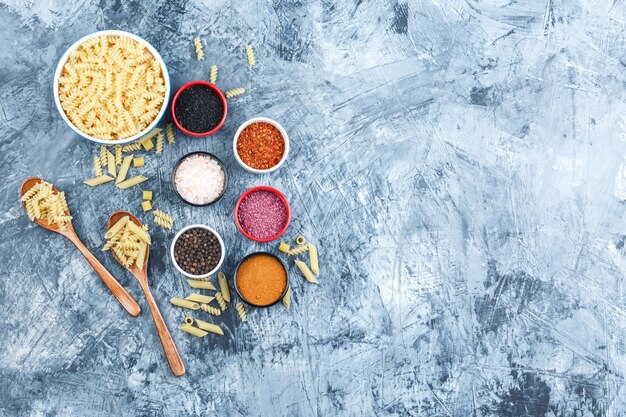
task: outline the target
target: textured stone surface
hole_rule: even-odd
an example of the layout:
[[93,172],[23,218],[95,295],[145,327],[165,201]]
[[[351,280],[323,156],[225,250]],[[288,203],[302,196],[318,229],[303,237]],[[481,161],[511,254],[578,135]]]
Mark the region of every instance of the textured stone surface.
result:
[[[9,0],[1,2],[0,99],[0,162],[3,169],[0,206],[0,416],[173,416],[218,414],[222,416],[420,416],[617,416],[626,413],[624,378],[626,365],[625,212],[626,184],[623,168],[626,60],[624,40],[625,4],[619,1],[566,0],[474,1],[217,1],[125,2]],[[220,65],[218,85],[226,89],[244,86],[247,94],[230,101],[229,118],[216,136],[199,140],[181,136],[160,160],[152,154],[145,159],[156,206],[176,216],[175,229],[194,222],[209,223],[225,236],[228,253],[227,273],[245,253],[274,246],[249,243],[237,233],[231,217],[237,196],[249,186],[268,183],[284,191],[291,202],[295,217],[287,236],[302,233],[321,245],[322,273],[319,286],[308,285],[292,271],[293,307],[250,311],[248,323],[241,325],[232,306],[222,318],[225,336],[198,340],[172,332],[189,371],[183,378],[172,378],[138,285],[106,254],[96,254],[140,302],[145,311],[136,319],[126,316],[75,249],[67,241],[29,223],[17,201],[17,186],[29,175],[45,176],[67,192],[77,231],[91,249],[97,252],[107,215],[118,208],[139,212],[140,189],[122,191],[106,185],[92,190],[80,182],[90,175],[90,159],[96,149],[73,134],[55,111],[51,90],[52,71],[64,50],[79,37],[99,29],[127,29],[153,42],[170,68],[174,88],[191,79],[207,78],[210,64]],[[231,138],[240,123],[257,114],[280,120],[292,137],[291,157],[280,171],[264,177],[243,172],[232,157]],[[177,157],[194,150],[208,150],[224,158],[232,178],[225,197],[213,207],[195,208],[180,205],[168,180]],[[172,233],[155,228],[150,281],[167,323],[173,330],[184,314],[168,305],[168,298],[189,291],[166,256]],[[195,61],[192,40],[197,33],[204,41],[206,61]],[[258,66],[249,69],[243,51],[248,41],[256,47]]]

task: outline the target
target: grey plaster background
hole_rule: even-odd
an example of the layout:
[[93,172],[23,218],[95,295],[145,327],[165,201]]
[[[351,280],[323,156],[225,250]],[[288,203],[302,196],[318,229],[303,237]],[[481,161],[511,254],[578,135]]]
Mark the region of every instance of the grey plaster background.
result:
[[[172,416],[195,415],[248,416],[626,416],[626,290],[625,156],[626,3],[619,0],[582,0],[276,1],[4,1],[0,5],[0,160],[4,179],[0,183],[0,416]],[[140,190],[90,189],[80,183],[90,175],[90,158],[97,149],[74,135],[57,114],[50,91],[53,69],[64,50],[79,37],[99,29],[125,29],[144,37],[160,51],[170,69],[174,88],[189,80],[206,77],[213,62],[221,67],[218,85],[226,89],[243,85],[249,92],[231,102],[228,121],[218,135],[203,139],[179,138],[160,160],[151,155],[146,163],[157,205],[176,215],[176,229],[196,221],[211,224],[225,236],[228,249],[227,272],[248,252],[273,245],[256,245],[239,236],[231,219],[234,201],[245,188],[270,183],[286,192],[296,215],[287,236],[303,233],[321,246],[322,272],[319,286],[307,285],[293,273],[294,306],[288,312],[280,306],[250,313],[250,322],[241,326],[230,307],[222,321],[226,336],[195,340],[174,330],[174,338],[188,368],[186,377],[172,378],[137,284],[106,254],[97,255],[139,300],[145,311],[136,320],[126,315],[70,243],[29,223],[17,201],[17,188],[25,176],[40,175],[67,191],[77,231],[91,249],[98,251],[107,214],[117,209],[138,209]],[[289,130],[293,149],[287,164],[277,173],[261,178],[241,171],[232,157],[231,137],[240,123],[257,114],[277,119]],[[180,155],[201,148],[223,156],[231,172],[231,185],[221,203],[207,208],[182,207],[170,187],[171,166]],[[188,291],[165,254],[173,233],[155,228],[150,282],[171,329],[184,314],[168,305],[167,299]],[[191,39],[198,33],[205,43],[206,61],[195,61]],[[242,51],[248,41],[257,49],[258,66],[249,69]]]

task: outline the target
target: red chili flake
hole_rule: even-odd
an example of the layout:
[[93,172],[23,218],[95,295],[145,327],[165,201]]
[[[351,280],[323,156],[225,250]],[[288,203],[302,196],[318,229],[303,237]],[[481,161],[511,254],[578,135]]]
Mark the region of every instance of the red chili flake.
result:
[[247,195],[242,201],[239,207],[238,214],[238,219],[241,226],[244,231],[253,237],[260,239],[268,239],[276,236],[283,228],[287,220],[287,210],[282,200],[274,193],[264,190],[258,190]]
[[241,133],[237,141],[237,152],[241,160],[249,167],[262,170],[270,169],[278,164],[282,158],[285,150],[285,142],[283,137],[279,130],[272,124],[264,122],[256,122],[246,127]]

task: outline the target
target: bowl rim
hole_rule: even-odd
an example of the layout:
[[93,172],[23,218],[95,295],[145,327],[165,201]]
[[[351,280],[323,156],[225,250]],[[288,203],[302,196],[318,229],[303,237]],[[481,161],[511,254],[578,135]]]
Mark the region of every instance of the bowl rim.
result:
[[[171,177],[172,185],[176,195],[184,202],[192,206],[201,207],[208,206],[214,204],[222,198],[226,191],[228,184],[229,176],[225,165],[221,159],[215,155],[209,152],[205,151],[193,151],[182,156],[176,163],[173,168]],[[206,155],[217,161],[223,171],[225,176],[223,189],[219,196],[214,200],[208,203],[202,204],[198,204],[190,202],[183,198],[178,191],[176,187],[175,179],[175,175],[178,168],[185,158],[198,154]]]
[[[61,57],[56,68],[53,79],[53,90],[54,100],[58,111],[66,124],[80,136],[88,141],[103,145],[122,145],[130,143],[137,140],[155,128],[160,122],[167,110],[171,88],[169,74],[167,68],[163,59],[156,49],[146,40],[132,33],[119,30],[104,30],[91,33],[79,39],[70,46]],[[154,57],[159,62],[163,76],[166,89],[163,103],[159,112],[153,121],[143,130],[137,134],[125,139],[119,140],[108,140],[95,138],[77,128],[69,119],[65,113],[61,105],[59,95],[59,79],[61,75],[62,69],[68,59],[70,54],[78,48],[83,43],[88,40],[100,36],[126,36],[144,45]]]
[[[177,270],[185,276],[189,278],[195,279],[206,278],[212,275],[219,270],[225,258],[225,245],[223,240],[220,234],[216,230],[211,227],[207,225],[201,224],[192,224],[185,227],[178,231],[172,240],[170,247],[170,257],[172,262]],[[200,275],[194,275],[187,272],[182,269],[177,263],[175,259],[174,252],[175,243],[184,232],[194,228],[200,228],[208,230],[216,236],[220,245],[221,251],[221,255],[220,260],[214,269],[210,271],[206,274]]]
[[[273,241],[282,236],[286,231],[290,223],[291,217],[291,210],[290,205],[283,193],[274,187],[261,185],[250,188],[242,193],[235,205],[234,216],[235,223],[240,233],[250,240],[262,243]],[[270,238],[258,238],[254,237],[245,231],[239,222],[238,215],[240,206],[244,198],[253,192],[262,190],[272,192],[280,198],[286,208],[287,218],[284,226],[278,234]]]
[[[172,100],[171,107],[171,115],[174,122],[178,129],[188,136],[199,137],[204,137],[212,135],[218,131],[224,125],[228,111],[228,104],[225,96],[221,89],[214,84],[203,80],[195,80],[187,83],[180,87],[175,94]],[[214,128],[207,132],[203,132],[199,133],[190,131],[183,127],[176,117],[175,106],[180,95],[184,90],[197,85],[201,85],[207,87],[217,93],[223,105],[224,111],[221,120]]]
[[[250,119],[241,124],[237,130],[233,138],[233,151],[235,158],[241,167],[250,172],[257,174],[261,174],[270,173],[277,170],[283,165],[287,158],[290,150],[290,141],[287,133],[283,126],[278,122],[270,118],[262,116],[258,116]],[[252,124],[257,123],[258,122],[266,122],[276,127],[280,132],[283,138],[285,145],[285,149],[281,160],[274,166],[265,170],[252,168],[244,163],[239,156],[237,150],[237,143],[240,135],[245,128]]]
[[[244,302],[250,306],[260,308],[267,308],[272,306],[276,304],[282,300],[286,294],[290,286],[289,273],[285,262],[276,255],[270,252],[264,251],[256,251],[258,252],[253,252],[243,257],[238,263],[235,269],[233,277],[233,282],[235,290],[240,299]],[[251,302],[245,299],[240,292],[237,285],[237,277],[238,271],[243,262],[249,258],[256,255],[268,255],[280,262],[283,267],[285,271],[286,277],[286,285],[284,291],[278,299],[272,303],[267,305],[258,305]]]

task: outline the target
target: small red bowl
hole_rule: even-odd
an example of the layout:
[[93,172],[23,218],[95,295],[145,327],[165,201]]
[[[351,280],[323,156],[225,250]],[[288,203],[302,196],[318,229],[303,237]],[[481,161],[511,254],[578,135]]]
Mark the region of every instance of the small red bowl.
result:
[[[179,130],[187,135],[197,137],[202,137],[209,136],[217,132],[223,125],[227,116],[227,101],[223,92],[215,85],[209,82],[201,80],[196,80],[188,83],[179,88],[174,97],[171,104],[171,112],[173,120]],[[198,85],[202,85],[214,91],[219,97],[223,105],[224,111],[221,119],[217,126],[207,132],[203,132],[199,133],[190,131],[184,128],[177,119],[175,110],[177,101],[181,93],[185,90],[193,86],[197,86]]]
[[[235,223],[239,231],[247,238],[253,241],[260,242],[269,242],[279,238],[287,230],[291,217],[291,211],[290,206],[285,196],[277,189],[269,186],[257,186],[249,189],[242,194],[236,203],[234,213]],[[268,238],[263,238],[263,239],[254,237],[245,231],[239,221],[238,217],[240,206],[245,197],[256,191],[261,191],[261,190],[270,192],[278,196],[283,203],[286,209],[287,218],[284,227],[275,236]]]

